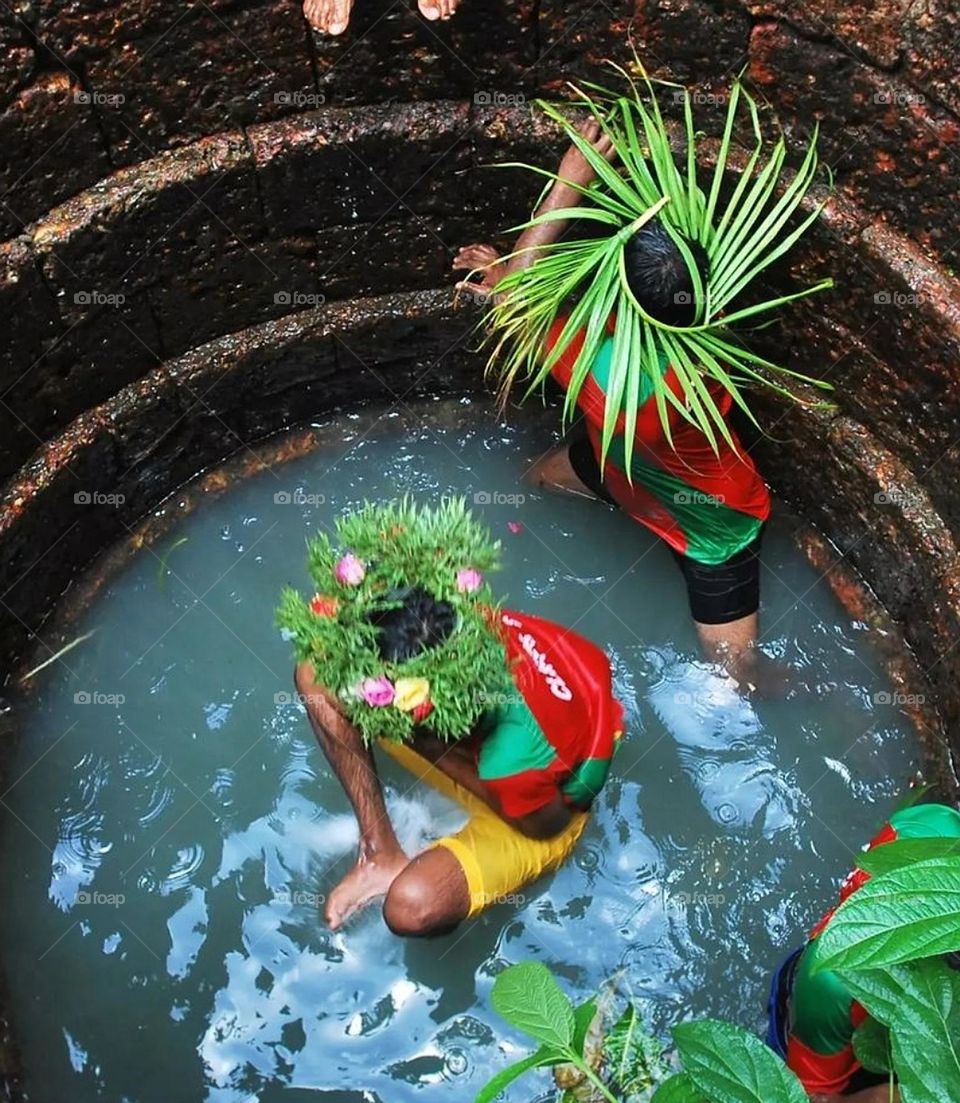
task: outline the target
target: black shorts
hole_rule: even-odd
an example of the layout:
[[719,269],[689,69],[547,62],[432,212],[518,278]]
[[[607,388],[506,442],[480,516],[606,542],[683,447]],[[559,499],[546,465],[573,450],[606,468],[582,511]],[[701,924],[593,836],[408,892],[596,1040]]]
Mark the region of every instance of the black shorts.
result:
[[[707,625],[726,624],[756,613],[759,607],[760,548],[763,528],[749,544],[727,560],[718,564],[705,564],[670,549],[682,572],[686,582],[691,615],[696,622]],[[597,496],[612,504],[617,504],[605,486],[589,438],[579,435],[569,445],[568,456],[575,475]]]

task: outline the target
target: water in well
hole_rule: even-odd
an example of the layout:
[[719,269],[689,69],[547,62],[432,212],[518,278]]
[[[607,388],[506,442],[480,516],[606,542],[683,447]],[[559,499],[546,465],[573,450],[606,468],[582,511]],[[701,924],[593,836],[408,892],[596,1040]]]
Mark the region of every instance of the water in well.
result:
[[[33,1103],[176,1103],[465,1101],[524,1044],[488,1007],[492,979],[506,963],[533,958],[550,963],[573,993],[586,994],[618,971],[659,1030],[681,1015],[709,1014],[759,1026],[768,970],[817,916],[858,847],[894,807],[917,753],[909,722],[885,697],[889,688],[865,627],[851,620],[797,549],[788,519],[774,521],[763,549],[763,644],[768,653],[795,667],[808,688],[791,700],[746,702],[698,658],[679,571],[654,537],[604,505],[535,494],[518,477],[551,441],[541,422],[496,428],[486,403],[427,403],[405,414],[354,415],[328,428],[313,453],[250,478],[182,520],[111,579],[74,630],[95,633],[48,674],[27,717],[1,810],[0,869],[6,900],[0,920],[28,1094]],[[609,648],[629,733],[588,831],[567,867],[446,937],[422,942],[396,939],[372,907],[340,933],[330,933],[318,918],[318,903],[350,863],[356,832],[349,808],[291,695],[291,657],[272,620],[278,590],[286,581],[307,588],[303,537],[354,504],[407,491],[425,499],[464,493],[503,542],[505,566],[498,586],[512,605],[568,623]],[[390,763],[381,769],[401,836],[411,847],[459,822],[458,809],[410,785]],[[515,1102],[547,1090],[543,1079],[512,1089]]]

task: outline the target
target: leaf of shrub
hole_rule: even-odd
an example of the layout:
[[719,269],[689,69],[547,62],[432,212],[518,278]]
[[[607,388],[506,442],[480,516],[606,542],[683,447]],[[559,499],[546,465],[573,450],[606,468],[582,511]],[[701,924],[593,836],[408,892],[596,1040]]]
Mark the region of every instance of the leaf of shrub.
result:
[[566,1060],[566,1055],[543,1045],[536,1052],[500,1071],[483,1087],[476,1097],[475,1103],[492,1103],[503,1091],[512,1082],[529,1070],[558,1064]]
[[888,1073],[891,1067],[890,1038],[888,1029],[874,1018],[868,1018],[858,1027],[853,1036],[854,1054],[862,1066],[869,1071],[878,1074]]
[[679,1073],[662,1082],[659,1086],[651,1099],[650,1103],[705,1103],[702,1095],[696,1088],[691,1078],[685,1073]]
[[574,1037],[575,1026],[574,1013],[571,1004],[546,966],[538,962],[523,962],[510,967],[497,977],[492,988],[491,999],[494,1008],[505,1020],[546,1045],[568,1049]]
[[844,973],[843,978],[853,994],[872,1016],[889,1027],[893,1065],[899,1080],[902,1103],[943,1103],[960,1097],[960,977],[939,959],[894,966],[888,969]]
[[574,1009],[574,1031],[572,1047],[578,1055],[583,1056],[586,1038],[597,1012],[597,1003],[596,998],[591,998]]
[[807,1095],[795,1076],[769,1047],[752,1033],[728,1023],[711,1019],[676,1026],[672,1031],[686,1073],[700,1092],[714,1103],[807,1103]]
[[817,969],[868,969],[897,964],[960,949],[960,860],[959,856],[928,859],[873,878],[840,906],[826,929],[816,941]]
[[875,876],[883,875],[896,869],[934,858],[947,857],[960,857],[960,838],[919,838],[899,840],[876,847],[860,854],[856,863],[858,867]]

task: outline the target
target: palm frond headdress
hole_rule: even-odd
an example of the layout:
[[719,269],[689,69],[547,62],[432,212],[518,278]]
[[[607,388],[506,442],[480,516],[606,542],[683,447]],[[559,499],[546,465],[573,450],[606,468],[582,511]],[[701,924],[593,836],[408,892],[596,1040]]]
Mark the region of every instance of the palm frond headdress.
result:
[[[539,100],[536,105],[562,128],[596,173],[595,182],[583,187],[564,181],[584,196],[581,205],[536,215],[517,230],[560,219],[602,225],[603,235],[540,246],[532,264],[499,281],[490,320],[494,349],[488,366],[498,374],[504,399],[518,378],[529,382],[527,396],[541,385],[578,330],[585,333],[567,391],[563,418],[569,418],[601,344],[608,338],[608,319],[615,317],[602,439],[604,461],[622,413],[627,466],[632,454],[638,395],[645,375],[667,438],[671,441],[669,407],[701,429],[716,452],[718,434],[733,445],[728,425],[715,400],[717,383],[756,424],[740,388],[760,384],[794,397],[776,377],[791,376],[822,388],[828,385],[763,359],[733,336],[730,327],[832,286],[830,278],[794,293],[731,310],[731,304],[760,273],[786,253],[819,216],[824,204],[794,219],[814,181],[818,167],[816,130],[791,181],[784,183],[787,148],[782,133],[766,157],[757,104],[737,80],[731,87],[724,129],[711,175],[698,179],[698,142],[688,90],[662,81],[683,105],[685,151],[675,157],[653,80],[643,74],[642,87],[623,69],[632,94],[617,96],[593,84],[573,88],[578,98],[561,107]],[[625,245],[633,234],[656,217],[677,247],[689,271],[695,306],[693,322],[686,326],[669,325],[646,312],[630,290],[625,267]],[[756,142],[728,198],[722,199],[736,120],[745,106]],[[619,156],[620,168],[612,166],[582,135],[570,115],[585,110],[595,119]],[[544,352],[548,332],[572,295],[579,297],[549,355]],[[702,281],[688,241],[700,243],[709,261],[709,277]],[[675,394],[663,377],[661,363],[671,364],[682,394]],[[561,176],[536,166],[513,164],[547,177],[546,192]]]

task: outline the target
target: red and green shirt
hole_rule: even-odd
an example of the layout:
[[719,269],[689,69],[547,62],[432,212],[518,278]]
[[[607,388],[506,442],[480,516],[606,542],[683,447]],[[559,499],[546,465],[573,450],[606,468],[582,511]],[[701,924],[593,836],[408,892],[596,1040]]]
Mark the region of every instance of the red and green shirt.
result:
[[[626,513],[655,532],[677,551],[703,564],[720,564],[750,544],[769,515],[771,503],[769,491],[731,428],[735,448],[720,437],[717,454],[703,433],[668,405],[672,442],[664,435],[650,382],[644,374],[638,401],[634,447],[627,479],[624,446],[625,419],[621,411],[602,474],[607,491]],[[598,463],[600,458],[606,389],[610,374],[613,340],[607,336],[577,397]],[[566,389],[585,337],[584,329],[576,333],[552,368],[552,376]],[[724,387],[707,382],[712,398],[725,417],[733,401]],[[673,369],[664,361],[659,369],[672,392],[682,399],[682,390]],[[547,338],[547,351],[553,348],[567,321],[562,316],[555,321]],[[607,332],[612,333],[612,319]]]
[[551,803],[559,792],[570,806],[586,810],[603,786],[622,725],[622,708],[613,695],[610,665],[605,653],[589,640],[553,622],[524,613],[502,609],[501,620],[517,693],[495,703],[485,716],[478,749],[478,775],[495,798],[503,815],[512,819],[528,815]]
[[[853,999],[837,974],[831,971],[813,972],[816,941],[836,912],[834,907],[814,928],[810,941],[798,961],[791,988],[787,1063],[809,1093],[842,1094],[860,1067],[854,1055],[852,1041],[855,1030],[868,1016],[862,1006]],[[960,838],[960,813],[944,804],[926,804],[898,811],[870,844],[871,848],[904,838]],[[837,907],[869,880],[869,873],[856,869],[843,884]]]

